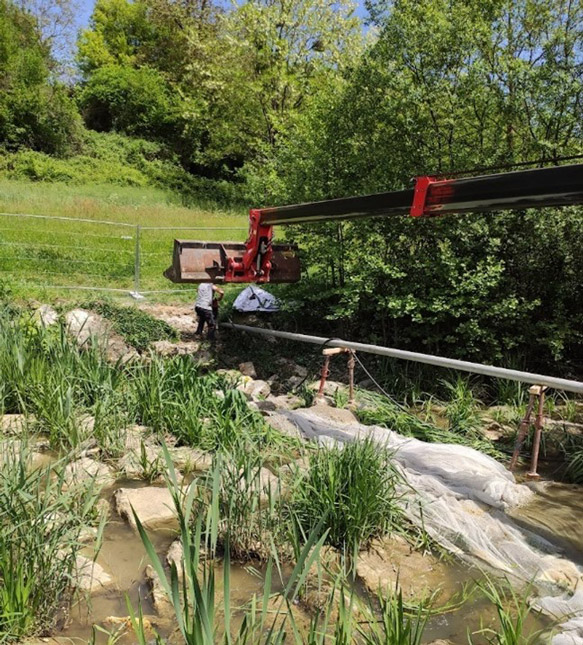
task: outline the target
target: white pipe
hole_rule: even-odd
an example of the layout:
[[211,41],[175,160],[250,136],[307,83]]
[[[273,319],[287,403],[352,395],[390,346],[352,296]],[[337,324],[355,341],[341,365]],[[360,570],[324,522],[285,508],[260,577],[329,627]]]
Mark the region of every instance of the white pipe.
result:
[[327,339],[323,337],[273,330],[230,323],[222,323],[220,328],[226,328],[279,338],[331,347],[342,347],[357,351],[417,362],[469,372],[497,378],[512,380],[537,385],[545,385],[552,388],[583,394],[583,383],[576,381],[487,365],[443,357],[355,342],[338,339]]

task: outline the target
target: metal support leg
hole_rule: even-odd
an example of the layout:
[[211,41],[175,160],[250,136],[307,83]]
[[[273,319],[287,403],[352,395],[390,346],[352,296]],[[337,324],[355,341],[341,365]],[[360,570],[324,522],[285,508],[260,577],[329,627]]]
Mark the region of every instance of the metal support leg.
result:
[[508,470],[513,471],[516,467],[521,448],[530,426],[531,417],[536,396],[537,395],[530,391],[529,401],[525,415],[521,422],[517,436],[511,461]]
[[329,375],[329,370],[330,356],[326,354],[324,358],[324,363],[322,367],[320,383],[318,392],[317,397],[321,397],[323,394],[326,381]]
[[531,465],[530,470],[527,475],[529,478],[536,479],[540,478],[537,471],[540,443],[543,426],[543,419],[545,392],[546,388],[540,387],[537,415],[535,421],[535,432],[532,452]]
[[349,350],[348,366],[349,384],[349,398],[348,405],[353,406],[355,401],[354,394],[354,379],[355,357],[355,351]]

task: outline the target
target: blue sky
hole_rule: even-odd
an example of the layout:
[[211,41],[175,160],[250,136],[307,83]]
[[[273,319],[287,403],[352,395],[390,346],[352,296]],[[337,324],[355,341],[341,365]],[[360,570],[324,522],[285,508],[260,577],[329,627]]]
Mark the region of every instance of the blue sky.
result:
[[[77,16],[77,26],[80,28],[84,27],[88,24],[94,4],[94,0],[79,0],[78,4],[79,8]],[[363,16],[365,12],[363,5],[363,0],[357,0],[358,4],[357,11],[358,15]]]

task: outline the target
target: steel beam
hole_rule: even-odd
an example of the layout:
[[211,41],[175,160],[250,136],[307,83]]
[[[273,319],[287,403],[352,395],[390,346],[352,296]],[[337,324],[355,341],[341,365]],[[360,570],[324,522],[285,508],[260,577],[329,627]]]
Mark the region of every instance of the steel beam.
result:
[[333,347],[340,347],[362,352],[432,365],[439,367],[449,368],[496,378],[506,379],[536,385],[543,385],[560,390],[583,394],[583,383],[576,381],[538,374],[460,360],[385,347],[338,339],[327,339],[323,337],[267,329],[230,323],[221,323],[221,328],[225,328],[283,339]]
[[[438,215],[453,213],[478,212],[550,206],[554,207],[583,203],[583,163],[563,166],[549,167],[473,177],[448,179],[438,179],[428,187],[426,201],[430,214]],[[279,225],[369,217],[406,215],[410,214],[414,193],[413,189],[277,207],[259,209],[262,225]]]

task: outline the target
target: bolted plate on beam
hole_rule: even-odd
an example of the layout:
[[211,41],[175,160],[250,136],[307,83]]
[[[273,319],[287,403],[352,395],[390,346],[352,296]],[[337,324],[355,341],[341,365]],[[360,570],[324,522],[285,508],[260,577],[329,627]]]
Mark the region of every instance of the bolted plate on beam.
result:
[[[246,250],[245,244],[234,242],[211,242],[174,239],[174,244],[172,265],[163,273],[166,278],[175,283],[195,283],[208,282],[219,283],[227,281],[225,277],[228,257],[239,262]],[[290,283],[299,281],[301,269],[296,246],[289,244],[273,245],[272,265],[269,282],[274,283]]]

